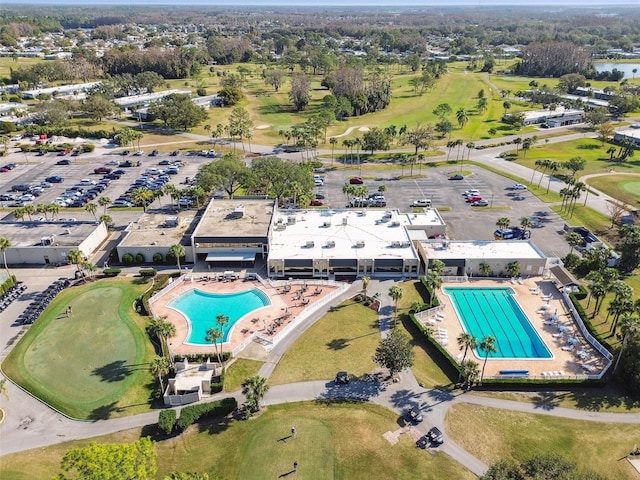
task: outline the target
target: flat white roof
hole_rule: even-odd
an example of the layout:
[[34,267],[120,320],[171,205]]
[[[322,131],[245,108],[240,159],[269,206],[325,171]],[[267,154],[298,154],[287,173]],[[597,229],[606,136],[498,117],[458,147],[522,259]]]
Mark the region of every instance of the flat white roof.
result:
[[444,224],[436,209],[425,209],[424,213],[401,213],[397,210],[371,209],[344,209],[340,210],[278,210],[274,216],[271,228],[269,247],[269,259],[277,259],[342,258],[346,259],[363,258],[417,258],[417,254],[412,246],[409,230],[419,230],[431,225]]
[[566,109],[562,106],[558,106],[554,111],[546,109],[529,111],[524,112],[525,116],[525,120],[533,120],[543,118],[555,118],[563,116],[578,115],[584,114],[583,110],[577,109]]
[[140,105],[160,100],[171,94],[182,94],[191,95],[191,91],[188,90],[173,89],[169,90],[130,96],[115,98],[114,102],[123,108],[131,105]]
[[640,129],[636,128],[629,128],[631,129],[627,129],[619,130],[615,131],[615,134],[630,138],[636,139],[640,139]]
[[438,240],[430,240],[421,242],[423,248],[429,259],[503,259],[507,258],[520,259],[542,259],[546,258],[542,252],[530,241],[517,240],[497,241],[476,240],[464,241]]

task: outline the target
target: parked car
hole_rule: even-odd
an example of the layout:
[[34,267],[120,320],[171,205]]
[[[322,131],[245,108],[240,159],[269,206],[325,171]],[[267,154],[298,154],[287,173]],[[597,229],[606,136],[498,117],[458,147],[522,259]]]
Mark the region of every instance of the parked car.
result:
[[99,167],[95,169],[94,168],[94,173],[97,174],[108,174],[112,172],[112,169],[107,167],[102,166],[104,167]]
[[31,185],[29,184],[16,184],[12,186],[11,189],[12,192],[17,191],[25,192],[28,191],[31,187]]
[[64,182],[64,177],[56,175],[52,176],[49,176],[44,180],[50,183],[60,183]]
[[0,197],[0,201],[15,201],[17,197],[15,194],[1,194]]
[[78,184],[78,185],[82,186],[86,186],[95,185],[97,181],[89,179],[84,178],[86,179],[81,179]]
[[336,384],[349,384],[350,380],[348,373],[345,371],[341,371],[336,374],[335,381]]
[[46,155],[47,151],[45,150],[39,150],[36,155],[37,156],[42,156]]
[[144,153],[144,151],[142,150],[138,150],[132,155],[137,156],[142,156]]
[[310,203],[311,206],[322,206],[324,205],[324,201],[320,199],[312,199]]
[[193,206],[193,201],[191,198],[187,197],[182,197],[178,199],[178,206],[185,207],[189,207]]
[[319,192],[315,194],[315,198],[318,199],[322,200],[325,199],[325,194]]
[[483,199],[477,201],[475,201],[471,203],[471,206],[476,207],[482,207],[489,206],[489,202],[487,200]]
[[517,183],[508,188],[511,190],[527,190],[527,188],[525,185],[518,183]]
[[321,179],[314,179],[314,182],[315,186],[322,186],[324,185],[324,181]]
[[131,207],[132,205],[132,203],[123,199],[117,199],[112,203],[111,207]]
[[166,166],[171,164],[171,163],[168,159],[164,159],[159,162],[158,165],[162,166]]
[[179,168],[176,166],[169,166],[165,171],[166,174],[174,175],[179,173]]
[[159,153],[160,152],[156,149],[154,149],[150,154],[150,156],[154,157],[158,155]]
[[364,182],[363,178],[361,177],[352,177],[349,179],[349,183],[352,184],[363,184]]
[[179,151],[175,150],[176,151],[172,151],[170,154],[170,156],[177,156],[179,153]]
[[117,169],[112,172],[112,174],[121,175],[125,175],[126,171],[121,169]]
[[3,166],[2,168],[6,168],[8,170],[14,170],[12,169],[16,168],[16,164],[12,162]]
[[29,202],[35,200],[35,196],[33,194],[27,193],[19,197],[18,200],[22,202]]
[[67,159],[63,159],[56,162],[56,165],[69,165],[71,164],[71,160]]
[[419,410],[418,410],[414,408],[410,408],[406,411],[405,416],[409,422],[414,423],[419,423],[423,421],[423,417]]
[[469,203],[473,203],[479,201],[483,199],[480,195],[469,195],[471,196],[467,196],[466,201]]
[[450,180],[462,180],[464,179],[464,175],[460,174],[455,174],[447,178]]
[[46,181],[42,181],[38,186],[42,188],[49,188],[53,185],[51,183]]
[[5,173],[10,171],[10,169],[5,166],[4,167],[0,167],[0,171],[1,173]]
[[415,201],[411,203],[410,207],[431,207],[431,200],[427,199],[422,199],[418,200],[415,200]]
[[35,196],[36,197],[40,196],[43,192],[44,190],[43,188],[39,186],[35,186],[28,190],[27,193],[28,193]]
[[130,151],[128,150],[123,150],[121,153],[122,156],[126,156],[130,154]]
[[462,193],[463,196],[466,197],[473,195],[478,195],[480,194],[479,190],[475,189],[469,189]]
[[433,427],[428,431],[427,435],[432,444],[441,445],[444,441],[442,432],[436,427]]

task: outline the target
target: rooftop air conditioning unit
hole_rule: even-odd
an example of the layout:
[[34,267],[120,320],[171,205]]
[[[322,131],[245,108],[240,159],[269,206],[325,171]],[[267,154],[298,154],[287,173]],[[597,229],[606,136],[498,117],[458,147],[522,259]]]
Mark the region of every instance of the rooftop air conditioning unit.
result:
[[327,228],[330,227],[331,223],[330,225],[330,222],[326,222],[326,220],[322,225],[323,228]]
[[327,241],[325,245],[326,248],[334,248],[335,246],[335,241]]
[[287,218],[287,223],[291,225],[296,223],[296,217],[294,216],[290,216],[288,217]]
[[307,241],[306,243],[306,247],[309,248],[313,248],[315,246],[315,242],[313,241]]
[[391,247],[394,248],[400,248],[401,246],[401,242],[397,241],[393,241],[392,243],[391,241]]
[[347,225],[348,221],[348,218],[347,217],[343,217],[342,222],[343,225]]
[[396,221],[395,221],[390,224],[391,227],[398,227],[400,226],[400,222]]
[[363,248],[365,246],[365,242],[363,241],[357,241],[355,245],[357,249],[358,248]]

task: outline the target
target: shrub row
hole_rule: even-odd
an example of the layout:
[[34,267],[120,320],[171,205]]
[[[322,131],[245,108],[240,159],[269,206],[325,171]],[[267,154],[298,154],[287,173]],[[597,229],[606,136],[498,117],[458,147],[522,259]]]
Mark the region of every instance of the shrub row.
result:
[[157,270],[153,269],[140,269],[139,271],[139,275],[143,277],[155,277],[157,274]]
[[[596,330],[591,321],[578,299],[581,292],[577,293],[570,293],[569,296],[574,307],[576,311],[581,318],[587,329],[592,336],[597,339],[599,343],[605,347],[609,352],[615,352],[614,346],[610,344],[608,340],[602,337],[600,333]],[[580,297],[583,299],[587,295]]]
[[107,277],[113,277],[117,276],[121,273],[121,269],[117,268],[107,268],[103,270],[103,274]]
[[222,391],[224,386],[224,381],[226,368],[223,368],[221,373],[219,377],[219,381],[217,382],[212,382],[210,386],[211,388],[211,393],[218,393]]
[[16,282],[16,278],[13,274],[12,276],[8,278],[0,285],[0,289],[2,293],[3,293],[9,290]]
[[434,293],[431,288],[427,285],[426,277],[423,276],[419,279],[426,290],[429,296],[429,300],[428,305],[430,304],[430,308],[432,308],[440,306],[440,303],[438,297]]
[[154,285],[138,299],[136,307],[137,311],[142,315],[148,316],[150,310],[148,301],[155,293],[163,288],[168,282],[169,278],[173,277],[177,277],[181,274],[177,273],[173,273],[168,275],[163,274],[157,276]]
[[[210,354],[187,354],[185,355],[177,355],[174,357],[174,361],[182,361],[186,359],[189,363],[205,363],[209,359],[214,357]],[[222,352],[220,356],[222,358],[223,362],[227,362],[231,357],[230,352]],[[217,359],[217,355],[215,358]]]
[[[122,257],[122,262],[125,264],[130,265],[134,263],[142,264],[146,262],[146,258],[143,253],[138,253],[134,255],[130,253],[125,253]],[[152,257],[153,263],[157,264],[161,264],[165,262],[165,259],[161,253],[155,253]],[[169,260],[169,256],[167,256],[167,261]]]
[[25,133],[28,135],[41,135],[45,134],[48,136],[62,136],[72,138],[80,137],[81,138],[111,138],[117,135],[118,131],[108,130],[91,130],[80,128],[57,126],[30,125],[25,128]]
[[168,409],[166,410],[162,410],[159,415],[158,425],[160,429],[167,435],[171,434],[176,423],[177,414],[176,416],[176,410],[172,409]]
[[192,405],[186,406],[181,410],[179,419],[177,420],[175,424],[179,429],[183,430],[202,419],[216,417],[221,417],[227,415],[237,409],[237,403],[236,399],[232,397],[228,397],[215,402]]

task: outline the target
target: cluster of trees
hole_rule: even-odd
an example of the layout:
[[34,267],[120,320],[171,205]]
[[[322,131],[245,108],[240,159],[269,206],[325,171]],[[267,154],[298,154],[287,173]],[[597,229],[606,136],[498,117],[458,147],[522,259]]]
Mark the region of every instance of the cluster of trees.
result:
[[522,60],[514,66],[514,73],[525,76],[554,77],[560,77],[566,74],[585,72],[591,64],[591,57],[589,52],[585,49],[573,43],[562,41],[548,41],[544,42],[534,42],[522,48],[521,54]]
[[241,189],[248,193],[266,195],[279,201],[291,196],[296,204],[308,205],[312,198],[314,185],[310,164],[299,164],[283,160],[277,157],[262,157],[253,159],[250,167],[233,153],[227,153],[221,159],[202,166],[196,177],[198,186],[205,192],[209,192],[215,188],[224,190],[231,198]]
[[35,87],[41,83],[47,83],[61,81],[68,82],[77,81],[81,81],[85,82],[100,75],[100,69],[94,64],[84,59],[74,59],[73,62],[62,60],[56,60],[20,66],[16,68],[10,67],[10,81],[20,85],[23,89]]
[[378,111],[387,107],[391,100],[391,79],[374,74],[369,81],[365,81],[364,69],[360,67],[354,67],[345,65],[324,77],[322,85],[330,90],[333,98],[325,98],[324,103],[333,106],[336,118],[345,118],[351,116],[357,116]]
[[199,50],[183,48],[160,48],[154,47],[141,50],[132,46],[114,48],[106,51],[104,56],[95,60],[105,75],[121,75],[125,74],[136,75],[143,72],[152,71],[167,79],[175,79],[186,78],[191,72],[192,68],[196,62],[202,62],[206,61]]
[[208,118],[205,108],[196,105],[192,102],[189,95],[173,93],[165,97],[160,101],[152,103],[148,109],[148,113],[152,118],[161,120],[165,126],[174,129],[178,129],[186,131],[198,125]]
[[605,480],[608,478],[592,471],[587,471],[579,470],[576,464],[556,454],[540,454],[523,461],[505,460],[501,460],[491,465],[486,473],[479,480],[536,480],[540,479],[551,480]]

